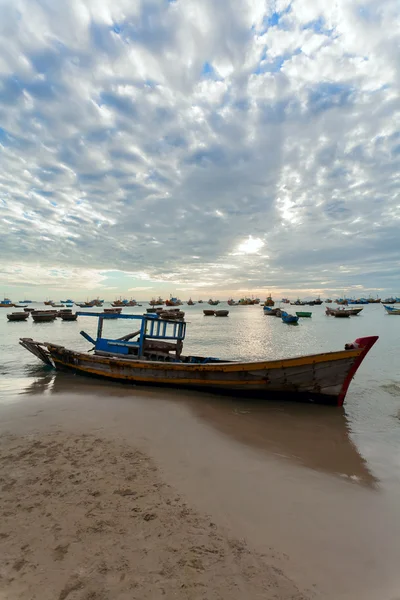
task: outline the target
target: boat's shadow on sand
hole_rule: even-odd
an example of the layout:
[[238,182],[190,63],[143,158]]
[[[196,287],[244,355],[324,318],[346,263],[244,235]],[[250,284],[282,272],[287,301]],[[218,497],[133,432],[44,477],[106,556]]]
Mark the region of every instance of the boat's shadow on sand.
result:
[[378,480],[370,471],[366,461],[360,454],[350,435],[350,429],[345,409],[304,403],[258,400],[215,395],[211,393],[168,389],[160,387],[134,386],[116,382],[112,383],[89,377],[72,375],[39,366],[30,368],[29,376],[35,380],[23,390],[23,394],[74,394],[114,398],[127,398],[151,401],[173,402],[189,409],[196,419],[210,426],[224,435],[250,448],[286,459],[298,465],[344,478],[356,484],[372,488],[378,487]]

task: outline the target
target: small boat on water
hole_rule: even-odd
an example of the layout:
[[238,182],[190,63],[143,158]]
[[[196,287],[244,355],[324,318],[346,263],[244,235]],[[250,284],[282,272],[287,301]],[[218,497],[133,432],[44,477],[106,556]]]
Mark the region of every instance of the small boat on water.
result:
[[156,315],[160,317],[158,318],[169,320],[180,320],[184,319],[185,314],[182,310],[175,308],[173,309],[162,309],[161,311],[157,311]]
[[106,313],[121,313],[122,309],[122,307],[116,307],[114,308],[105,308],[102,310]]
[[219,300],[214,300],[210,298],[208,301],[208,304],[212,306],[218,305],[219,304]]
[[330,307],[326,307],[326,315],[341,318],[345,318],[351,316],[356,316],[360,314],[362,312],[363,308],[356,308],[344,309],[346,308],[331,309]]
[[63,308],[64,306],[63,304],[59,303],[60,304],[53,303],[50,305],[54,308]]
[[44,301],[44,305],[45,305],[49,306],[53,304],[54,301],[52,300],[46,300],[48,301]]
[[11,313],[8,313],[7,316],[8,320],[11,321],[25,321],[29,316],[29,312],[15,312]]
[[210,309],[204,309],[203,312],[204,316],[213,316],[215,315],[215,311]]
[[50,322],[55,320],[57,316],[57,311],[33,311],[31,314],[34,321],[35,322]]
[[229,314],[229,310],[216,310],[215,312],[215,316],[218,317],[227,317]]
[[60,315],[62,321],[76,321],[78,316],[77,313],[67,313],[62,312]]
[[23,309],[27,308],[27,305],[25,305],[15,304],[14,307],[17,308]]
[[194,303],[190,297],[187,303],[187,304],[191,306],[195,305],[195,301]]
[[387,314],[392,315],[400,315],[400,309],[389,306],[384,305],[385,311],[386,309]]
[[272,308],[268,306],[263,306],[263,309],[264,315],[281,317],[282,312],[280,308],[279,307],[275,308]]
[[289,324],[298,324],[299,317],[296,315],[291,315],[289,314],[285,311],[281,311],[281,317],[283,322]]
[[234,306],[238,305],[238,301],[237,303],[233,298],[229,298],[231,299],[228,299],[227,304],[230,306]]
[[300,312],[296,312],[296,316],[300,317],[301,318],[311,318],[312,316],[312,312],[298,311]]
[[26,308],[24,308],[24,312],[30,313],[35,311],[35,309],[30,307]]
[[[136,315],[78,312],[78,317],[98,317],[97,338],[93,338],[82,330],[81,334],[94,348],[94,352],[77,351],[49,342],[39,342],[29,338],[20,338],[20,345],[47,364],[58,369],[120,381],[125,381],[135,385],[148,384],[217,391],[230,394],[243,393],[248,397],[252,395],[260,396],[264,399],[273,398],[296,399],[305,401],[322,402],[342,406],[350,384],[358,368],[368,352],[377,340],[378,336],[362,337],[345,346],[344,350],[273,360],[241,361],[182,354],[187,324],[183,321],[165,320],[152,315]],[[133,332],[118,338],[103,335],[103,323],[119,319],[136,320],[139,327]]]

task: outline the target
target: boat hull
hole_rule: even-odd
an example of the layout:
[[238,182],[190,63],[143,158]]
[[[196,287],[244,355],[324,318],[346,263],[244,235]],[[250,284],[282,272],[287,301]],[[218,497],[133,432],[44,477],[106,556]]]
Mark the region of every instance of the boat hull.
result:
[[147,384],[217,391],[221,393],[238,394],[261,397],[265,399],[281,397],[342,405],[351,380],[366,354],[378,338],[371,337],[358,339],[356,346],[346,350],[273,361],[194,363],[178,363],[132,359],[121,359],[120,357],[95,355],[69,350],[61,346],[47,343],[42,344],[26,338],[21,338],[21,344],[43,361],[60,369],[135,384]]

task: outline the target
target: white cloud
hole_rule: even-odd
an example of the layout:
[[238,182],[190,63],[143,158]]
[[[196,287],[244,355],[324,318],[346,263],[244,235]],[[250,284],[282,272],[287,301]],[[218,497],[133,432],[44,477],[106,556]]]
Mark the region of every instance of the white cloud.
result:
[[[397,275],[400,161],[399,106],[400,12],[397,0],[378,3],[371,0],[301,0],[269,2],[262,0],[180,0],[170,3],[160,0],[74,0],[70,2],[3,0],[0,30],[0,230],[3,260],[10,268],[22,264],[25,285],[50,285],[48,273],[55,268],[73,273],[75,279],[101,286],[103,272],[140,273],[143,294],[163,283],[224,290],[296,285],[298,289],[318,287],[321,270],[328,266],[334,276],[330,285],[394,286]],[[9,286],[18,283],[15,272],[2,271],[0,279]],[[35,277],[28,276],[33,264],[37,269]]]

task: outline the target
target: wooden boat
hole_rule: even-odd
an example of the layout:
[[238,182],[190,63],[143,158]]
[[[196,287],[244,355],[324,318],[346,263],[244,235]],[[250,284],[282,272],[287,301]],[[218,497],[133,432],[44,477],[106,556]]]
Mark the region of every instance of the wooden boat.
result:
[[122,309],[122,307],[117,307],[115,308],[105,308],[103,309],[105,313],[121,313]]
[[302,311],[300,312],[296,312],[296,315],[301,318],[311,318],[312,316],[312,312],[306,312]]
[[299,299],[298,299],[294,302],[290,302],[290,305],[295,306],[304,306],[305,304],[305,302],[304,302]]
[[203,300],[199,299],[197,302],[200,304],[203,303]]
[[[276,360],[244,361],[231,361],[208,357],[182,355],[183,345],[187,323],[161,319],[147,314],[143,316],[136,315],[77,312],[79,316],[98,317],[97,340],[83,331],[80,334],[94,346],[94,353],[75,351],[50,342],[38,342],[28,338],[20,338],[20,344],[48,365],[64,370],[138,384],[168,385],[178,387],[218,391],[228,393],[245,393],[246,397],[252,394],[265,398],[279,397],[330,403],[342,406],[350,383],[365,356],[377,340],[378,336],[359,338],[354,343],[346,344],[344,350]],[[116,319],[139,320],[139,329],[120,338],[103,337],[103,322]]]
[[234,306],[238,305],[238,301],[237,303],[233,298],[229,298],[231,299],[228,299],[227,304],[230,306]]
[[229,314],[229,310],[216,310],[215,312],[215,316],[218,317],[227,317]]
[[208,309],[204,309],[203,312],[204,316],[214,316],[215,312],[214,310]]
[[330,307],[326,307],[326,315],[341,318],[345,318],[351,316],[356,316],[360,314],[363,309],[364,308],[356,308],[346,309],[342,308],[336,309],[331,309]]
[[76,321],[78,316],[77,313],[62,313],[60,316],[63,322],[64,321]]
[[191,298],[190,298],[187,303],[187,304],[191,306],[196,304],[194,303],[196,302],[193,302]]
[[289,324],[297,324],[299,319],[299,317],[297,316],[288,314],[286,311],[281,311],[281,317],[283,322]]
[[208,302],[208,304],[214,306],[219,304],[219,300],[217,300],[209,299]]
[[8,320],[11,321],[25,321],[29,316],[29,312],[15,312],[11,313],[8,313],[7,316]]
[[385,311],[386,309],[387,314],[392,315],[400,315],[400,309],[389,306],[385,306],[384,304]]
[[27,305],[25,305],[15,304],[14,307],[16,308],[23,309],[27,308]]
[[35,309],[30,307],[26,308],[24,308],[24,312],[27,312],[28,314],[35,311]]
[[50,322],[55,320],[57,316],[57,312],[55,311],[33,311],[31,314],[34,321],[35,322]]
[[64,306],[63,304],[59,303],[60,304],[53,303],[50,305],[54,308],[63,308]]
[[52,300],[47,300],[49,301],[44,301],[44,305],[45,305],[49,306],[53,304],[54,301]]
[[275,308],[272,308],[267,306],[263,306],[263,309],[264,315],[272,316],[276,316],[281,317],[282,312],[280,308],[279,307]]
[[173,320],[180,320],[184,319],[185,313],[179,309],[174,308],[176,309],[165,310],[167,309],[162,309],[161,311],[157,311],[157,316],[162,319]]

